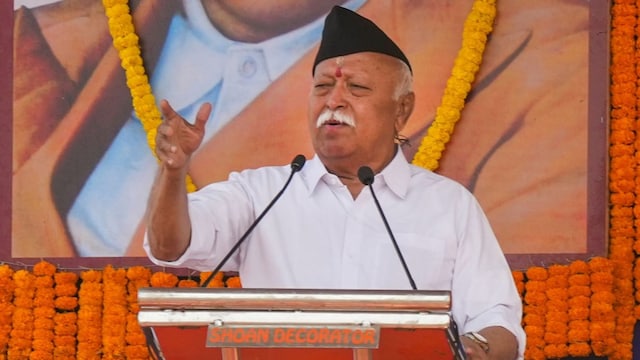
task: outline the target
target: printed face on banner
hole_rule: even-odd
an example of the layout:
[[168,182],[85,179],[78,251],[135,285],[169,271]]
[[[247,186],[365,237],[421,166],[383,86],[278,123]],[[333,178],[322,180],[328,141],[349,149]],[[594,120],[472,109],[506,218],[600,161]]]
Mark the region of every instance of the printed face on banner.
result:
[[[412,63],[416,107],[402,133],[412,144],[402,149],[410,162],[438,112],[445,90],[456,93],[455,76],[476,76],[471,89],[461,106],[462,111],[436,172],[460,182],[477,197],[513,267],[605,254],[606,124],[599,120],[608,110],[590,100],[606,96],[602,85],[608,74],[604,41],[593,34],[608,32],[607,24],[592,15],[608,5],[595,2],[577,4],[548,0],[533,2],[506,0],[498,3],[500,17],[482,54],[462,51],[462,30],[473,0],[458,1],[444,9],[432,2],[400,4],[371,0],[302,2],[290,13],[278,1],[224,16],[219,1],[162,2],[162,6],[137,6],[135,15],[145,69],[155,100],[167,98],[181,115],[192,121],[201,102],[210,101],[215,107],[206,129],[205,141],[192,160],[189,174],[197,186],[224,179],[232,171],[264,165],[286,165],[294,154],[314,155],[305,121],[312,80],[311,65],[321,34],[324,14],[338,2],[369,17],[398,43]],[[110,37],[101,0],[75,8],[64,0],[47,5],[14,1],[14,21],[13,88],[2,87],[13,94],[11,128],[11,150],[4,161],[11,164],[12,175],[5,185],[5,210],[3,259],[36,259],[54,257],[77,263],[79,258],[130,258],[138,264],[147,256],[142,249],[146,203],[157,167],[146,130],[132,110],[131,94]],[[451,74],[458,55],[477,56],[479,70]],[[243,28],[230,26],[243,18],[259,19]],[[342,77],[342,68],[334,76]]]

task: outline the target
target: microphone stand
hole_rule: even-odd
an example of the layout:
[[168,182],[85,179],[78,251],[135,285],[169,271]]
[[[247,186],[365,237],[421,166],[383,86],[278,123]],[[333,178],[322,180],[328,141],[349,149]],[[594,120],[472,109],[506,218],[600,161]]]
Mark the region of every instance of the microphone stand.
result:
[[248,236],[264,216],[281,196],[291,181],[295,173],[301,170],[304,165],[306,158],[302,155],[297,155],[291,163],[291,172],[285,184],[279,192],[240,238],[232,248],[201,285],[201,287],[207,287],[210,282],[232,255],[248,237]]
[[379,202],[373,189],[372,185],[374,181],[374,174],[371,168],[367,166],[362,166],[358,171],[358,177],[363,184],[369,188],[374,199],[374,201],[384,223],[386,229],[391,239],[396,252],[402,264],[404,270],[411,286],[413,290],[417,290],[415,283],[407,265],[397,242],[390,227]]

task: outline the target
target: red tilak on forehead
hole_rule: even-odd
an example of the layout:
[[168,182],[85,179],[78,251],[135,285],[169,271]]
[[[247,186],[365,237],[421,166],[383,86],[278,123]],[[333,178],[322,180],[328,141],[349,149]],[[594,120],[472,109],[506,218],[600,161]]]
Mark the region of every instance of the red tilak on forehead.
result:
[[339,67],[337,67],[335,72],[335,76],[339,78],[340,77],[342,76],[341,68]]

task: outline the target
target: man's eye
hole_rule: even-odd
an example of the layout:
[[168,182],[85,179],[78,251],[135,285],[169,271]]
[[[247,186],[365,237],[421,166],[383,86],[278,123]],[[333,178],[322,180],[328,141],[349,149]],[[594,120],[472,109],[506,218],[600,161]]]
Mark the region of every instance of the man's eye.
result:
[[354,96],[364,96],[370,93],[371,89],[369,87],[359,84],[351,84],[349,85],[350,91]]

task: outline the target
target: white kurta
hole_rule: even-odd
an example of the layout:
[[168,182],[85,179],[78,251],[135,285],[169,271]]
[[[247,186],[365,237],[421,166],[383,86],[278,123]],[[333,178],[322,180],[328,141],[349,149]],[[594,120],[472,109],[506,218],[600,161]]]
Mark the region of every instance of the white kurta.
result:
[[[365,187],[355,200],[337,177],[328,173],[318,158],[314,157],[295,175],[288,188],[222,270],[239,270],[244,287],[275,288],[358,289],[411,289],[410,285],[369,189]],[[521,325],[522,305],[508,265],[484,213],[471,193],[454,181],[408,163],[399,151],[394,160],[376,177],[372,186],[419,290],[447,290],[452,292],[452,314],[462,333],[494,325],[504,326],[518,336],[521,356],[524,350],[525,335]],[[185,267],[206,271],[214,269],[284,185],[291,171],[289,166],[268,167],[231,174],[228,181],[207,186],[189,196],[189,209],[192,222],[192,236],[190,248],[176,262],[164,262],[151,258],[156,264]],[[144,248],[149,252],[146,238]]]

